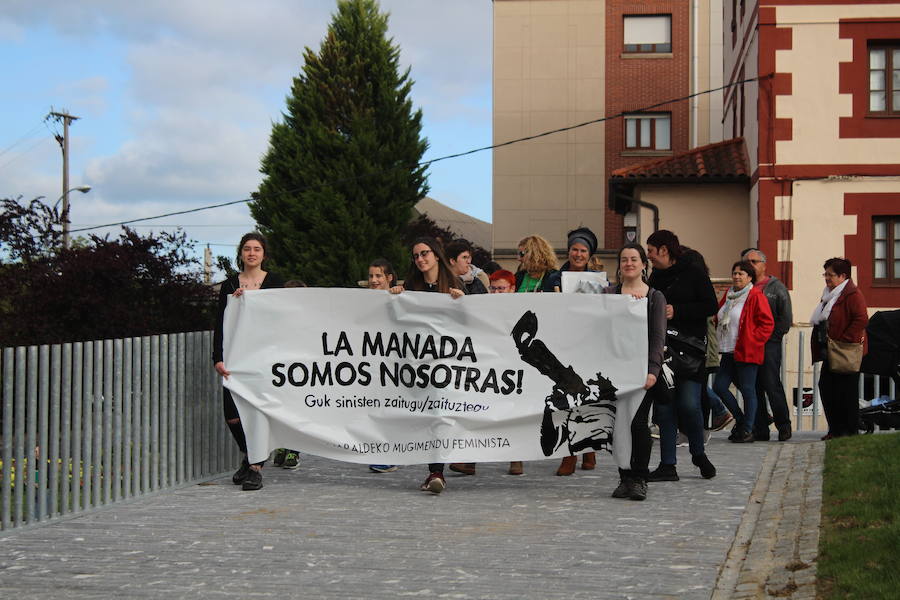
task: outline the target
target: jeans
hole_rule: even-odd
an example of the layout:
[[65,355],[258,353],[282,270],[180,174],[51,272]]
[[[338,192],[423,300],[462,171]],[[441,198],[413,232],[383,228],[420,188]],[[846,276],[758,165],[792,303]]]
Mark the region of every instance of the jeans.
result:
[[700,456],[705,454],[704,445],[704,432],[700,399],[702,382],[676,377],[674,399],[666,403],[659,403],[655,405],[655,412],[660,431],[661,463],[667,465],[676,465],[676,441],[679,423],[689,440],[689,448],[692,456]]
[[[713,388],[738,422],[734,428],[738,431],[748,432],[752,433],[757,410],[756,383],[757,373],[759,365],[734,361],[734,353],[722,353],[720,366],[715,378]],[[733,381],[743,396],[745,410],[741,411],[736,399],[729,387]]]
[[758,402],[757,407],[755,425],[755,432],[761,435],[766,435],[769,428],[767,418],[766,399],[771,408],[773,419],[778,430],[791,429],[791,421],[787,402],[781,377],[782,351],[781,340],[766,342],[765,347],[765,355],[763,364],[759,366],[756,388]]

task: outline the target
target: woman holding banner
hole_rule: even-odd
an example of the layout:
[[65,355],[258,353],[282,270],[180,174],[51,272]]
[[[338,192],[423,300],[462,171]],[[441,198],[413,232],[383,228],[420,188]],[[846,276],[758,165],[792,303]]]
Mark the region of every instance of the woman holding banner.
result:
[[[260,233],[252,232],[243,236],[238,247],[236,262],[240,272],[226,279],[220,286],[217,315],[214,333],[213,348],[213,357],[214,367],[217,373],[227,379],[230,375],[223,361],[223,328],[224,314],[229,294],[237,297],[248,291],[283,287],[283,280],[277,275],[264,271],[262,267],[267,258],[265,238]],[[263,487],[261,474],[262,462],[250,465],[247,458],[247,444],[239,413],[229,390],[223,388],[223,405],[225,420],[243,456],[240,468],[234,473],[232,480],[235,485],[241,485],[243,490],[257,490]]]
[[[413,241],[412,250],[412,262],[408,270],[409,274],[403,286],[397,285],[390,288],[390,293],[399,294],[405,290],[446,293],[455,299],[465,296],[463,284],[452,270],[446,258],[442,246],[432,237],[420,237]],[[446,482],[443,474],[444,468],[444,463],[432,463],[428,465],[429,475],[419,489],[436,494],[442,493],[446,486]]]
[[617,285],[605,288],[602,293],[617,294],[626,294],[638,299],[648,298],[648,370],[644,388],[647,392],[636,406],[618,406],[614,437],[630,437],[631,442],[630,469],[619,468],[620,482],[611,495],[615,498],[627,498],[638,501],[646,499],[650,456],[652,443],[648,422],[653,398],[668,393],[663,388],[666,384],[660,376],[665,342],[666,323],[665,310],[666,299],[661,292],[650,287],[647,283],[648,259],[642,246],[638,244],[627,244],[618,253]]

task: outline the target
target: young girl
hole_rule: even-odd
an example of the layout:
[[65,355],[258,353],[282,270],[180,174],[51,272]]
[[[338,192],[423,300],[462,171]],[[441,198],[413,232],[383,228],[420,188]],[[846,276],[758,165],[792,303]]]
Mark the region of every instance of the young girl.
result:
[[[283,287],[283,280],[275,274],[264,271],[262,267],[267,258],[265,237],[258,233],[252,232],[244,235],[238,246],[237,265],[241,272],[225,280],[220,287],[217,316],[213,344],[213,360],[215,370],[226,379],[231,375],[223,361],[223,321],[229,295],[239,296],[248,291]],[[264,463],[249,464],[246,456],[247,452],[246,440],[239,413],[228,389],[223,389],[223,405],[226,422],[243,456],[241,466],[234,474],[232,480],[235,485],[242,485],[243,490],[257,490],[263,487],[261,473],[261,469]]]
[[[389,290],[396,282],[396,275],[390,262],[382,258],[374,260],[369,266],[368,271],[368,285],[369,289],[382,290]],[[395,465],[380,465],[372,464],[368,466],[370,470],[377,473],[386,473],[396,471],[398,467]]]

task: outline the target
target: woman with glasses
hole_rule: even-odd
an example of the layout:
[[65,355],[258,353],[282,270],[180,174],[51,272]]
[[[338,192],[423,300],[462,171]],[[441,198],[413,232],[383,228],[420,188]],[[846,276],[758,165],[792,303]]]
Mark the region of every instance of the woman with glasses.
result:
[[559,291],[561,280],[560,272],[557,268],[557,261],[555,253],[549,242],[544,238],[538,235],[531,235],[521,240],[518,244],[518,252],[521,268],[516,275],[516,292],[554,292]]
[[820,302],[816,305],[810,320],[814,327],[812,339],[812,362],[823,361],[818,385],[829,430],[822,440],[858,434],[859,407],[858,394],[859,365],[852,372],[836,372],[828,353],[829,341],[862,344],[862,355],[868,350],[864,331],[868,322],[867,308],[865,299],[851,278],[851,261],[835,257],[824,262],[824,273],[825,285]]
[[[223,340],[223,330],[224,314],[229,294],[238,297],[245,293],[260,289],[281,288],[285,284],[279,276],[261,269],[267,259],[265,238],[260,233],[252,232],[244,235],[240,241],[236,261],[240,272],[226,279],[220,286],[217,315],[214,332],[213,349],[214,368],[218,374],[226,379],[231,375],[224,363]],[[226,422],[243,456],[240,468],[234,473],[232,480],[235,485],[241,485],[243,490],[257,490],[263,488],[261,472],[264,462],[248,464],[246,438],[241,424],[240,415],[229,391],[226,387],[223,391],[223,405]]]
[[[412,262],[409,268],[409,274],[403,286],[397,285],[390,288],[390,293],[399,294],[405,290],[427,292],[446,293],[455,299],[465,296],[463,284],[451,269],[441,246],[433,237],[419,237],[412,243]],[[444,477],[444,463],[432,463],[428,465],[429,474],[419,489],[436,494],[442,493],[446,486],[446,481]]]

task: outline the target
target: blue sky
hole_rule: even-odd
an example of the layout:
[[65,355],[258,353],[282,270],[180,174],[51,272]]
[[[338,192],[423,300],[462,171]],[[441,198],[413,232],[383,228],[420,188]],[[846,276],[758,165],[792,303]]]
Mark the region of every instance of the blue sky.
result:
[[[61,152],[53,136],[62,126],[43,120],[52,107],[80,117],[70,128],[70,186],[92,185],[91,193],[71,195],[73,229],[247,198],[259,183],[259,160],[267,147],[271,123],[279,119],[305,45],[317,50],[336,4],[328,0],[204,0],[121,2],[114,0],[51,1],[5,0],[0,11],[0,51],[6,93],[0,96],[0,196],[28,199],[42,195],[52,203],[61,195]],[[431,144],[426,159],[484,146],[491,143],[491,0],[381,0],[382,9],[391,13],[390,33],[401,48],[401,61],[412,68],[414,104],[423,110],[425,135]],[[486,221],[491,219],[491,154],[486,152],[434,164],[430,171],[431,197]],[[231,254],[239,236],[253,226],[245,204],[148,222],[137,229],[143,233],[181,225],[201,245],[212,244],[213,254]],[[105,228],[95,232],[116,234],[118,228]]]

